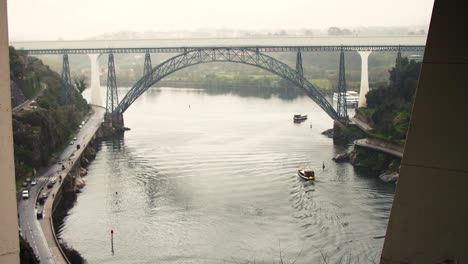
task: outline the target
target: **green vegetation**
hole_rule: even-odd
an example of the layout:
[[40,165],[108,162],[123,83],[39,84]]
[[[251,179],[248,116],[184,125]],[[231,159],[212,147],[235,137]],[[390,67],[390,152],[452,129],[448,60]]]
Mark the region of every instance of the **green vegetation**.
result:
[[80,77],[74,79],[74,83],[76,87],[79,91],[81,93],[88,87],[88,83],[87,85],[86,80],[84,76],[80,76]]
[[14,83],[20,87],[22,93],[26,99],[31,98],[37,94],[41,90],[40,82],[38,77],[34,71],[30,71],[26,66],[25,68],[25,63],[24,58],[17,53],[13,47],[9,47],[10,69],[10,78]]
[[[69,98],[63,87],[60,75],[53,71],[39,59],[32,57],[26,57],[27,63],[24,63],[23,58],[19,56],[13,48],[10,48],[10,62],[12,81],[12,86],[17,85],[26,95],[29,88],[28,84],[33,83],[36,88],[32,89],[38,96],[36,100],[36,105],[31,103],[32,107],[23,110],[13,114],[13,130],[15,158],[15,169],[17,186],[27,177],[29,177],[42,167],[47,164],[52,155],[64,144],[68,141],[81,122],[85,114],[89,112],[90,107],[80,94],[76,89],[72,89]],[[45,88],[35,89],[42,86]],[[33,82],[26,80],[34,80]]]
[[372,89],[366,96],[367,100],[367,107],[357,109],[357,114],[368,120],[374,128],[373,136],[395,143],[403,145],[406,139],[406,133],[408,129],[414,96],[418,81],[421,63],[413,60],[409,61],[406,57],[401,60],[401,69],[399,81],[396,81],[396,71],[395,66],[390,72],[390,84],[386,86],[382,86],[376,89]]
[[400,165],[401,159],[391,156],[381,152],[370,149],[358,147],[355,147],[352,155],[353,165],[359,168],[381,173],[387,171],[389,172],[398,171]]

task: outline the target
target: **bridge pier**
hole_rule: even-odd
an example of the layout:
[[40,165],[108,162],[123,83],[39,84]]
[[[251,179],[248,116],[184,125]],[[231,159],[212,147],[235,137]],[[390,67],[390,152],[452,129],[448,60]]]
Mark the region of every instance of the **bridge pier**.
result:
[[359,100],[358,107],[365,107],[367,106],[366,99],[366,95],[369,90],[368,71],[368,58],[371,53],[371,51],[358,51],[359,54],[361,58],[361,77],[360,92],[360,96]]
[[118,96],[115,70],[114,57],[112,51],[110,54],[109,52],[108,65],[107,90],[106,107],[106,109],[108,113],[113,113],[116,108],[118,105]]
[[338,86],[337,107],[337,112],[340,119],[348,119],[347,108],[346,93],[347,91],[345,73],[345,68],[344,53],[343,49],[341,49],[340,56],[339,75],[338,82]]
[[298,77],[302,85],[303,85],[303,82],[301,76],[303,77],[304,73],[303,72],[303,68],[302,57],[300,48],[299,47],[297,51],[296,64],[296,69],[299,75],[299,77]]
[[151,55],[148,49],[147,49],[145,53],[144,70],[143,75],[146,75],[152,71],[152,68]]
[[98,59],[100,55],[101,54],[87,54],[90,60],[91,68],[91,79],[90,83],[91,95],[91,103],[97,105],[102,105],[102,100],[100,92],[100,83],[99,68],[99,64]]
[[63,55],[63,59],[62,70],[61,76],[63,84],[63,101],[65,104],[70,103],[73,86],[71,79],[68,54],[66,50],[65,50]]
[[15,172],[13,148],[12,116],[9,66],[9,62],[7,4],[5,0],[0,0],[0,69],[0,90],[1,94],[0,99],[0,146],[2,146],[2,151],[0,151],[0,211],[2,215],[0,218],[0,263],[7,263],[16,264],[20,263],[19,254],[19,244],[17,210],[15,179]]
[[[468,145],[465,104],[468,93],[465,75],[468,69],[468,59],[465,48],[468,44],[468,19],[465,9],[461,7],[459,2],[435,0],[425,52],[417,87],[398,181],[387,229],[380,264],[401,263],[468,263],[468,254],[466,240],[468,233],[468,193],[466,189],[468,182],[468,153],[465,149]],[[442,92],[444,100],[440,100]]]
[[117,133],[122,132],[126,130],[128,130],[124,125],[124,121],[123,114],[109,113],[104,114],[104,119],[102,127],[103,127],[103,132],[104,136],[111,136]]

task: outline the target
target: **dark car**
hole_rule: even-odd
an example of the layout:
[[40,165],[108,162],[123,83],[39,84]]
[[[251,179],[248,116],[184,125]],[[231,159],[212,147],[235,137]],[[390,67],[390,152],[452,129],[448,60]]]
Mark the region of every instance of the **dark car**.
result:
[[25,181],[24,181],[22,185],[22,187],[28,187],[29,186],[29,182]]
[[47,185],[47,188],[52,188],[54,186],[54,182],[49,181]]
[[43,218],[43,208],[41,208],[37,210],[37,219],[39,219]]
[[39,204],[44,204],[49,194],[48,192],[44,192],[39,196],[38,200]]

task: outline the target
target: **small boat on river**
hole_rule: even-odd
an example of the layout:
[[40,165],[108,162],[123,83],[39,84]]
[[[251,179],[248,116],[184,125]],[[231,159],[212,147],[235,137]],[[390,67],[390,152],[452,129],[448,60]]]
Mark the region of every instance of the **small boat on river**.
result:
[[312,181],[315,180],[315,174],[314,170],[309,168],[304,169],[300,168],[302,169],[298,169],[297,173],[299,177],[303,179],[308,181]]
[[299,115],[294,115],[293,119],[295,123],[299,123],[304,121],[307,120],[307,115],[303,115],[297,114]]

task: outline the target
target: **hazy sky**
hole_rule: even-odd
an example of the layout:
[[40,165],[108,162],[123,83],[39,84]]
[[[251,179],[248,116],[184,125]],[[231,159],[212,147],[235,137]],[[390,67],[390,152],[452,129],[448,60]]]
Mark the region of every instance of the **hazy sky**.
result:
[[227,28],[252,30],[271,29],[282,29],[327,28],[331,26],[346,27],[369,26],[394,26],[425,25],[429,23],[434,0],[281,0],[236,0],[232,1],[214,0],[96,0],[7,0],[9,16],[9,32],[10,40],[31,40],[80,39],[106,33],[127,30],[142,32],[146,31],[191,30],[202,28]]

